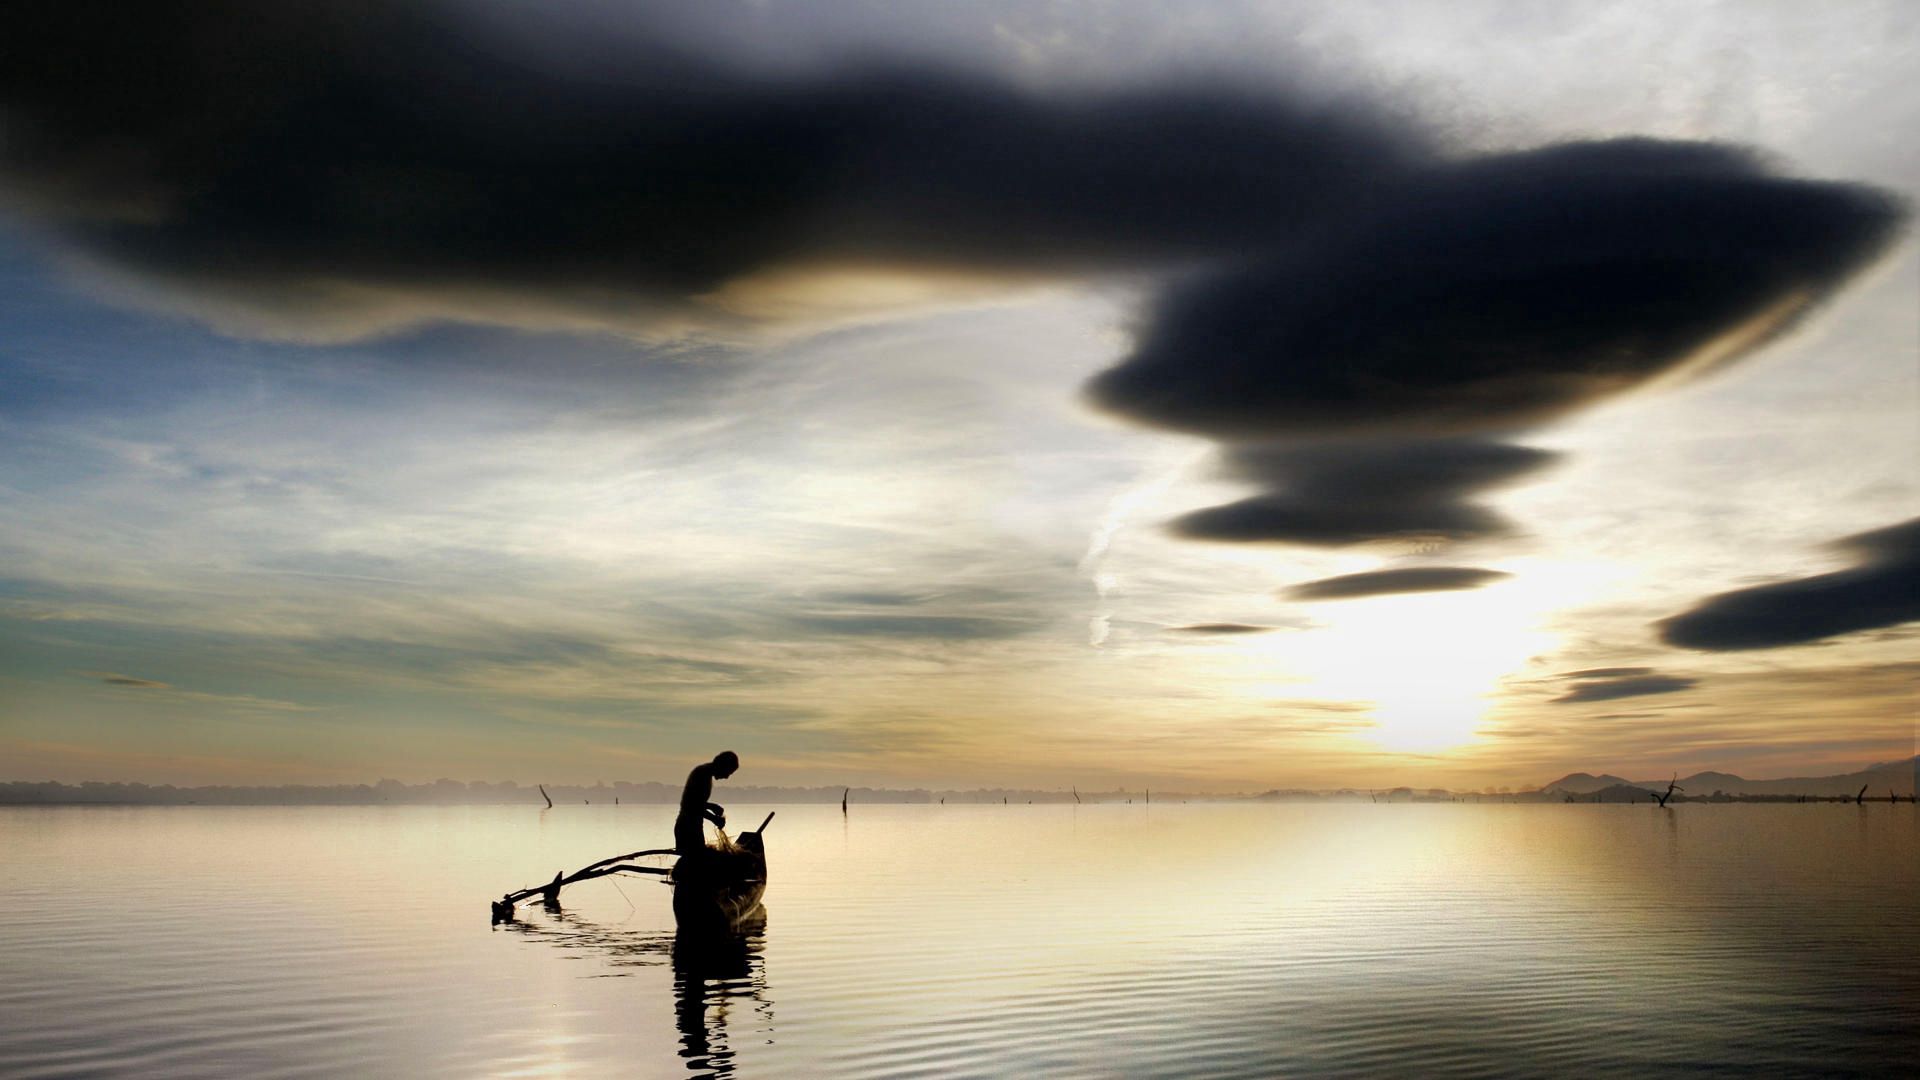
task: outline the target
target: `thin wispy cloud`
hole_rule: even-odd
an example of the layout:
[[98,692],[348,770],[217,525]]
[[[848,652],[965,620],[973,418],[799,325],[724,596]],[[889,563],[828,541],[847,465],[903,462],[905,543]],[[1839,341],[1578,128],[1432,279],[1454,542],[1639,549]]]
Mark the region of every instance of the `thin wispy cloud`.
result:
[[1606,676],[1575,673],[1562,677],[1574,681],[1574,685],[1551,701],[1556,704],[1569,704],[1676,693],[1694,688],[1700,680],[1685,677],[1645,673],[1646,669],[1626,669],[1636,672],[1631,674]]
[[97,675],[101,682],[111,686],[119,686],[146,689],[170,689],[169,684],[161,682],[111,673],[96,673],[88,672],[89,675]]
[[187,689],[158,681],[109,672],[80,672],[109,687],[131,690],[165,703],[201,706],[215,706],[227,711],[247,713],[306,713],[320,711],[315,707],[296,702],[245,694],[221,693]]

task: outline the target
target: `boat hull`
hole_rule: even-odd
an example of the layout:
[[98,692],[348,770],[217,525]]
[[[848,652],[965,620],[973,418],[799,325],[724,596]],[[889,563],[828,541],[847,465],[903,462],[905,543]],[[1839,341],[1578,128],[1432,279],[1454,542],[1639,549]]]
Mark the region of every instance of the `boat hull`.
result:
[[724,847],[710,847],[700,855],[683,857],[674,867],[671,878],[673,888],[672,905],[677,923],[683,928],[733,930],[751,920],[760,907],[767,883],[766,860],[757,833],[748,833]]

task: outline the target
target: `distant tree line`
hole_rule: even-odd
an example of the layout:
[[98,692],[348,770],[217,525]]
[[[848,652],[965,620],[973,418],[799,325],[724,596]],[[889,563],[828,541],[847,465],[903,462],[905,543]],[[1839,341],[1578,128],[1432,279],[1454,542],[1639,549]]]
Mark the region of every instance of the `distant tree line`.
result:
[[[544,805],[540,787],[506,782],[440,780],[416,785],[385,778],[372,785],[183,786],[91,781],[74,784],[48,781],[0,782],[0,805]],[[1076,803],[1072,792],[1001,788],[958,790],[903,789],[834,786],[783,787],[728,784],[721,794],[727,804],[839,804],[844,797],[852,806],[881,804]],[[622,782],[587,785],[545,784],[545,791],[556,805],[670,805],[679,802],[680,784]],[[1079,792],[1078,801],[1121,803],[1142,793],[1117,790],[1106,792]],[[1238,795],[1156,794],[1155,801],[1245,798]]]

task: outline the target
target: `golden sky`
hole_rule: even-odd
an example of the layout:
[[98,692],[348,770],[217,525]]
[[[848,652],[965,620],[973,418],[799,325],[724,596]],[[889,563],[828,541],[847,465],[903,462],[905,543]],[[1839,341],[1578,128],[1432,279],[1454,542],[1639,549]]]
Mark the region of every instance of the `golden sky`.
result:
[[[471,2],[431,16],[329,17],[266,44],[88,35],[85,48],[160,56],[149,111],[49,67],[0,85],[0,117],[27,133],[0,165],[0,778],[192,783],[654,779],[731,746],[755,783],[1167,787],[1532,786],[1574,769],[1638,776],[1716,768],[1754,777],[1844,771],[1915,752],[1919,541],[1888,531],[1920,518],[1920,273],[1901,215],[1920,187],[1914,15],[1906,4],[1702,7],[1220,4],[1178,15],[1158,4],[584,6],[535,29],[505,6]],[[365,40],[415,32],[425,44],[381,109],[349,72]],[[301,82],[245,61],[282,46]],[[206,106],[230,77],[261,104]],[[197,41],[192,79],[166,64]],[[77,33],[55,16],[23,37]]]

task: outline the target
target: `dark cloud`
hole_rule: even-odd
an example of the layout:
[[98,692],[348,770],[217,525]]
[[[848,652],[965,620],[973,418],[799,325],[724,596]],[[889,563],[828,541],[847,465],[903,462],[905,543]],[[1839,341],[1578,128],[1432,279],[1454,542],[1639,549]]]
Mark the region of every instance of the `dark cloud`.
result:
[[[1578,676],[1580,684],[1558,697],[1551,699],[1553,703],[1562,704],[1598,701],[1672,693],[1687,690],[1697,685],[1698,680],[1692,678],[1651,674],[1612,677]],[[1650,669],[1614,669],[1625,671],[1645,671]]]
[[[1365,209],[1328,220],[1316,235],[1257,260],[1196,275],[1159,298],[1130,356],[1088,383],[1091,402],[1130,419],[1239,444],[1309,436],[1343,440],[1317,449],[1230,449],[1229,460],[1269,489],[1251,498],[1185,515],[1172,526],[1181,535],[1206,539],[1338,545],[1374,540],[1446,542],[1500,535],[1509,523],[1467,496],[1541,466],[1548,455],[1491,442],[1408,442],[1407,438],[1510,433],[1673,373],[1703,371],[1732,362],[1782,333],[1887,245],[1903,212],[1890,197],[1865,187],[1771,176],[1752,155],[1724,146],[1627,139],[1559,145],[1437,168],[1374,191]],[[1298,586],[1288,596],[1321,598],[1482,584],[1467,570],[1430,570],[1361,575]]]
[[1466,500],[1477,492],[1511,482],[1554,462],[1558,455],[1547,451],[1495,442],[1452,440],[1352,440],[1315,444],[1233,446],[1224,452],[1228,475],[1268,485],[1269,491],[1237,502],[1193,512],[1175,520],[1171,527],[1177,535],[1204,540],[1281,542],[1317,546],[1337,546],[1382,540],[1438,544],[1510,533],[1511,525],[1497,512]]
[[300,4],[166,0],[131,5],[78,0],[21,7],[0,39],[0,179],[16,204],[91,256],[297,329],[373,330],[428,316],[537,324],[630,323],[712,302],[714,292],[757,272],[831,263],[1062,273],[1251,253],[1282,242],[1420,156],[1406,136],[1352,110],[1203,85],[1072,96],[1035,94],[975,76],[877,64],[773,75],[695,51],[671,31],[672,6],[646,6],[624,25],[661,27],[661,36],[599,33],[560,4],[532,18],[494,7],[418,2]]
[[1708,598],[1690,610],[1658,622],[1661,639],[1668,644],[1691,649],[1722,651],[1770,648],[1813,642],[1841,635],[1920,621],[1920,517],[1899,524],[1845,538],[1831,545],[1860,559],[1860,565],[1841,571],[1732,591]]
[[[0,199],[67,250],[119,271],[227,327],[346,338],[436,320],[573,328],[666,330],[781,313],[779,276],[875,267],[1016,277],[1151,268],[1187,275],[1155,301],[1130,357],[1089,384],[1090,399],[1123,417],[1233,442],[1389,433],[1377,446],[1249,450],[1239,463],[1265,490],[1177,521],[1184,536],[1334,545],[1370,540],[1457,541],[1505,534],[1510,524],[1470,497],[1545,464],[1545,452],[1460,438],[1418,445],[1404,438],[1510,433],[1678,369],[1726,364],[1780,333],[1886,245],[1902,210],[1870,188],[1773,176],[1749,154],[1721,146],[1642,140],[1578,143],[1441,165],[1422,138],[1359,107],[1209,83],[1066,94],[903,61],[759,68],[688,32],[672,4],[637,4],[615,34],[573,18],[573,6],[358,0],[308,4],[237,0],[74,1],[20,6],[0,39]],[[990,636],[1005,624],[831,616],[843,633]]]
[[1170,632],[1187,634],[1210,635],[1238,635],[1270,632],[1279,628],[1274,626],[1234,623],[1207,623],[1164,628]]
[[1154,425],[1232,440],[1263,439],[1294,433],[1502,431],[1539,423],[1684,366],[1726,364],[1776,336],[1884,247],[1902,214],[1892,198],[1865,187],[1773,177],[1746,153],[1716,145],[1619,140],[1561,145],[1434,170],[1376,199],[1369,211],[1331,224],[1319,237],[1256,264],[1203,276],[1163,296],[1130,357],[1089,384],[1090,399],[1113,412]]
[[1333,600],[1407,593],[1466,590],[1476,588],[1510,576],[1503,572],[1467,567],[1419,567],[1348,574],[1304,583],[1287,588],[1282,595],[1291,600]]

